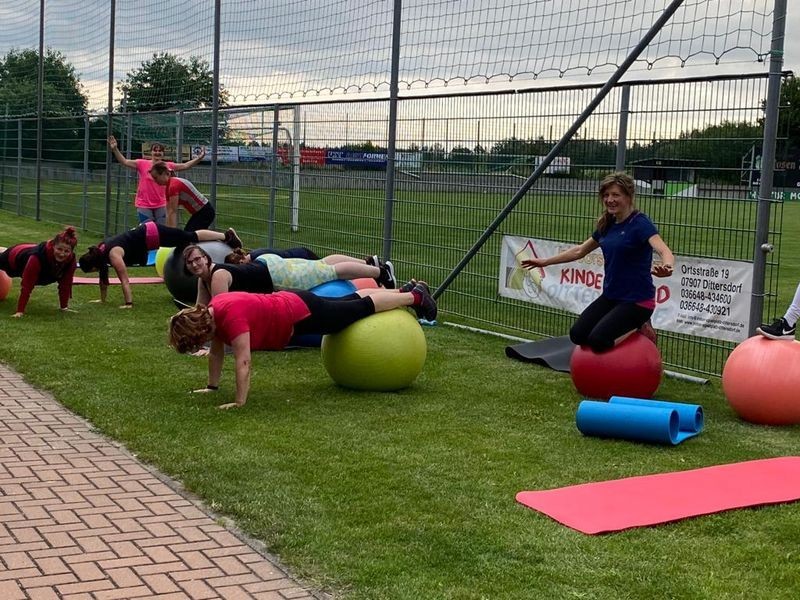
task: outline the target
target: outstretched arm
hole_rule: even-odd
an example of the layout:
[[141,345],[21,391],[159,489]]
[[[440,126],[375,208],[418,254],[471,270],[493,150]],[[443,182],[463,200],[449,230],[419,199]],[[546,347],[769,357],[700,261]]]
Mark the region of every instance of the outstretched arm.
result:
[[136,161],[131,159],[126,158],[121,152],[118,147],[118,142],[114,136],[108,136],[108,144],[117,161],[124,166],[129,168],[136,169]]
[[199,163],[205,156],[205,148],[201,147],[200,153],[195,157],[188,161],[183,163],[175,163],[173,170],[176,171],[180,171],[189,169]]
[[674,256],[670,249],[659,235],[657,234],[651,236],[648,241],[653,249],[661,256],[662,263],[654,266],[651,270],[652,274],[658,277],[667,277],[672,275],[674,266]]
[[552,257],[527,259],[521,262],[521,266],[526,269],[532,269],[557,264],[565,263],[574,261],[584,257],[592,251],[599,247],[597,241],[590,237],[581,244],[568,249]]

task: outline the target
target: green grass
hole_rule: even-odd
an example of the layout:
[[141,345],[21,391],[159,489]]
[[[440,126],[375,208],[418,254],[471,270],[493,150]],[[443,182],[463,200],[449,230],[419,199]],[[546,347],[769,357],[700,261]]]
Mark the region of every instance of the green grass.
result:
[[[573,426],[578,398],[567,375],[506,359],[503,340],[442,326],[425,329],[430,356],[415,386],[392,394],[351,392],[331,384],[316,349],[254,355],[251,397],[244,409],[224,412],[214,406],[232,397],[233,378],[228,358],[219,394],[194,397],[187,391],[205,383],[205,360],[175,354],[166,344],[166,320],[175,310],[163,286],[136,286],[134,310],[119,310],[120,290],[112,287],[108,305],[88,304],[99,292],[92,286],[75,286],[74,314],[59,313],[55,287],[36,288],[24,319],[11,319],[18,291],[0,304],[0,358],[146,461],[173,477],[265,544],[306,582],[348,599],[610,598],[775,599],[796,597],[800,576],[797,567],[797,541],[800,536],[800,503],[741,510],[603,536],[584,536],[514,503],[515,492],[642,474],[663,472],[800,452],[800,427],[770,428],[745,424],[734,415],[722,397],[718,380],[702,386],[666,379],[658,393],[662,399],[703,404],[708,425],[705,433],[674,448],[582,437]],[[0,244],[48,238],[56,227],[3,213]],[[797,262],[787,262],[781,289],[793,289],[799,274]],[[144,267],[133,274],[153,274]]]

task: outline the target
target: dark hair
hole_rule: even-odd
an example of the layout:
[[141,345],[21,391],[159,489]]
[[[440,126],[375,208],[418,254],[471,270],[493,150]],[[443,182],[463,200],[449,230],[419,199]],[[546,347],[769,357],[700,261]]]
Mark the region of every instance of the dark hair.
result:
[[65,244],[70,246],[74,249],[76,246],[78,241],[75,227],[71,226],[66,226],[62,231],[55,235],[51,242],[54,244]]
[[[598,195],[602,204],[603,196],[608,189],[613,186],[618,186],[625,194],[631,198],[631,207],[635,211],[635,182],[629,175],[623,172],[614,172],[606,176],[600,181]],[[596,229],[601,233],[605,233],[614,221],[614,217],[605,210],[598,219],[596,225]]]
[[237,265],[246,263],[248,258],[249,252],[243,248],[237,248],[230,253],[225,256],[224,262]]
[[106,257],[105,259],[104,252],[97,246],[90,246],[86,253],[85,253],[79,258],[78,265],[83,272],[89,272],[101,268],[105,263]]
[[173,173],[166,162],[158,161],[151,166],[150,171],[150,175],[172,175]]
[[183,267],[184,273],[188,276],[194,276],[188,269],[186,260],[191,252],[196,251],[200,253],[206,260],[206,264],[209,265],[213,263],[213,261],[210,256],[203,248],[196,244],[191,244],[185,248],[182,253],[183,263]]
[[165,150],[165,145],[159,142],[152,142],[150,148],[151,152],[156,148],[160,148],[160,149],[163,153]]

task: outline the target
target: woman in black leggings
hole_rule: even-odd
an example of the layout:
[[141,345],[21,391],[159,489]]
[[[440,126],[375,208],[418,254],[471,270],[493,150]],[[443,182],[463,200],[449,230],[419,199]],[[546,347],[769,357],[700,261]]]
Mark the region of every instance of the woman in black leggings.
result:
[[233,249],[241,247],[241,241],[232,228],[223,233],[210,230],[200,230],[192,232],[169,227],[149,221],[123,233],[106,239],[96,246],[92,246],[80,257],[78,265],[86,273],[100,271],[100,302],[105,302],[109,283],[108,269],[109,264],[114,268],[120,280],[125,303],[119,308],[131,308],[133,304],[132,292],[126,266],[146,265],[148,252],[163,246],[168,247],[183,248],[194,243],[209,241],[223,241]]

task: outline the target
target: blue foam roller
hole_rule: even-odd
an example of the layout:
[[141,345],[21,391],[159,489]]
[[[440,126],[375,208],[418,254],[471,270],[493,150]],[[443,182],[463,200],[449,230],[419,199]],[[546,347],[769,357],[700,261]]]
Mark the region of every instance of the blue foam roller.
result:
[[588,436],[606,437],[673,445],[679,443],[679,416],[676,410],[665,408],[644,408],[637,406],[584,400],[579,405],[576,415],[576,425],[580,432]]
[[157,251],[159,249],[149,250],[146,265],[149,266],[153,266],[155,263]]
[[609,399],[609,403],[622,404],[647,408],[662,408],[675,410],[679,416],[679,431],[678,435],[679,441],[697,434],[701,432],[704,426],[704,414],[701,405],[635,398],[617,396],[613,396]]
[[323,297],[333,298],[346,296],[355,292],[357,287],[349,280],[332,280],[316,286],[310,289],[315,295]]

